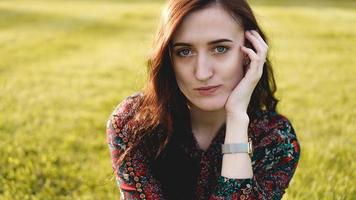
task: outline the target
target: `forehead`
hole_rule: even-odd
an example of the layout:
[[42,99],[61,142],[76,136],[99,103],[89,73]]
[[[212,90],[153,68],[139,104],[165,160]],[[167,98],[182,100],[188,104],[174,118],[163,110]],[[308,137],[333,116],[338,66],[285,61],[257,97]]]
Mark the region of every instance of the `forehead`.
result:
[[211,41],[220,38],[228,38],[235,39],[243,36],[244,30],[232,16],[220,6],[214,5],[203,9],[195,11],[189,14],[184,18],[182,22],[178,27],[176,32],[173,37],[173,42],[186,42],[197,43]]

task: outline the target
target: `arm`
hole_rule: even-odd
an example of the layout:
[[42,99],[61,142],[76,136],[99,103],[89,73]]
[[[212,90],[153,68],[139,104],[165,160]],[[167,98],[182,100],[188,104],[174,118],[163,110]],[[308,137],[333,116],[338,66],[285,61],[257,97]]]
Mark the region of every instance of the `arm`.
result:
[[210,197],[210,200],[225,199],[269,199],[274,200],[281,199],[286,190],[298,164],[300,153],[300,147],[293,128],[289,121],[284,117],[280,115],[275,115],[272,120],[272,123],[268,124],[268,127],[271,127],[267,133],[264,133],[263,137],[257,137],[254,146],[254,155],[255,161],[253,161],[254,165],[253,174],[252,178],[232,178],[220,176],[215,190]]
[[152,176],[148,166],[148,161],[143,152],[138,150],[135,154],[131,154],[126,157],[120,162],[118,159],[125,151],[131,143],[127,126],[128,120],[132,114],[135,105],[134,98],[128,97],[130,98],[124,100],[114,111],[107,122],[106,129],[107,140],[112,160],[112,167],[114,171],[117,183],[120,193],[120,199],[128,200],[139,199],[163,199],[160,183]]
[[[232,178],[240,178],[238,179],[247,178],[252,178],[253,174],[252,165],[250,156],[246,153],[236,153],[234,154],[224,154],[222,164],[222,171],[221,175],[225,177]],[[232,116],[228,116],[227,121],[226,129],[225,144],[230,143],[248,143],[248,133],[247,135],[248,130],[249,118],[246,112],[241,114]],[[237,166],[236,163],[240,163]]]

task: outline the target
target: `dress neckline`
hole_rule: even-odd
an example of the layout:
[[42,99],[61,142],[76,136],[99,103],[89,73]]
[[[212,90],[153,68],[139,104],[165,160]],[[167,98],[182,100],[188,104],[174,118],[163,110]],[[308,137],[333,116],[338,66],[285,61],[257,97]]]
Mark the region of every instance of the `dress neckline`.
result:
[[204,150],[200,147],[198,142],[191,129],[190,130],[190,134],[193,142],[194,150],[195,150],[202,154],[205,154],[211,151],[215,145],[215,144],[219,142],[223,136],[225,136],[226,123],[224,122],[220,127],[217,132],[217,133],[212,140],[210,144],[206,150]]

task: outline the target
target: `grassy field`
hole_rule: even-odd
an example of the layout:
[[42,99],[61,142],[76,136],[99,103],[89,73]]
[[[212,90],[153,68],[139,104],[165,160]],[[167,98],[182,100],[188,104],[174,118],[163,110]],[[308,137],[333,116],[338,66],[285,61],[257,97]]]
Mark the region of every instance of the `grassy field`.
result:
[[[113,177],[108,149],[105,139],[105,123],[113,108],[126,96],[140,89],[145,79],[145,70],[144,62],[152,42],[162,2],[144,1],[0,1],[0,200],[53,199],[118,199],[119,195]],[[356,92],[356,4],[351,1],[318,1],[305,4],[292,1],[257,1],[252,4],[257,16],[270,39],[271,54],[279,89],[277,95],[281,100],[279,111],[290,119],[298,135],[302,148],[300,164],[284,198],[288,200],[333,199],[356,199],[356,159]]]

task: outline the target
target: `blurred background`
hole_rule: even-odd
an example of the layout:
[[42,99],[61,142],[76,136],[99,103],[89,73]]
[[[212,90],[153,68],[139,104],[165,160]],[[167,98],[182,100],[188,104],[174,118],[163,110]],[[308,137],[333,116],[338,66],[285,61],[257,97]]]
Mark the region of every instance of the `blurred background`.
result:
[[[125,97],[141,89],[146,77],[145,61],[152,45],[163,1],[143,0],[79,0],[75,1],[43,0],[0,0],[0,200],[53,199],[119,199],[119,193],[113,175],[105,131],[106,120],[117,104]],[[302,149],[300,162],[294,177],[283,199],[291,200],[330,199],[356,199],[356,166],[355,162],[356,144],[356,0],[316,0],[312,1],[270,0],[250,0],[252,7],[269,39],[271,60],[273,64],[278,88],[277,97],[281,100],[278,110],[290,119],[297,133]]]

